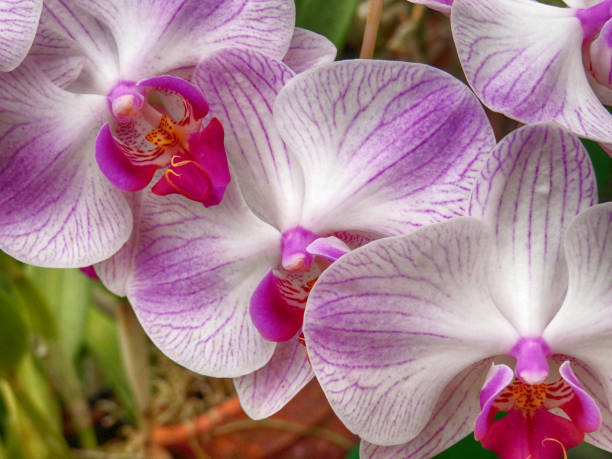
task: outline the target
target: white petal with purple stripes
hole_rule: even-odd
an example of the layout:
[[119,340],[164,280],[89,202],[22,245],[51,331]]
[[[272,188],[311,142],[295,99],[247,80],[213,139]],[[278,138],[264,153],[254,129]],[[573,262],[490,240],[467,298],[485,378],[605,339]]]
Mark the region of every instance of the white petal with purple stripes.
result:
[[333,62],[336,56],[337,52],[335,45],[324,36],[308,30],[297,27],[296,26],[289,49],[283,59],[283,62],[291,68],[294,72],[299,73],[321,64]]
[[91,95],[75,95],[56,88],[35,66],[25,63],[13,72],[0,74],[0,104],[3,110],[0,146],[0,186],[3,191],[0,200],[0,247],[13,256],[28,263],[44,266],[73,267],[90,265],[109,257],[126,241],[132,231],[132,216],[128,205],[121,192],[114,188],[100,172],[93,156],[93,148],[96,132],[95,127],[107,105],[103,97]]
[[438,11],[447,15],[450,15],[453,0],[409,0],[411,3],[422,4],[430,8]]
[[379,240],[345,255],[324,272],[311,292],[304,319],[304,333],[313,369],[335,411],[348,428],[370,442],[383,445],[399,444],[415,438],[434,416],[436,406],[447,385],[462,371],[488,356],[507,352],[519,337],[493,304],[486,288],[492,239],[486,226],[474,219],[461,217],[442,223],[426,226],[408,235]]
[[252,51],[228,48],[213,53],[202,61],[195,72],[194,81],[209,101],[211,115],[220,119],[224,127],[226,148],[234,176],[238,183],[249,206],[259,217],[283,231],[298,225],[302,207],[303,179],[299,164],[289,153],[275,126],[272,116],[272,107],[278,92],[295,73],[280,61]]
[[244,376],[233,379],[243,409],[252,419],[262,419],[272,415],[285,406],[314,376],[306,355],[306,349],[296,338],[288,341],[277,344],[273,355],[269,362],[261,369]]
[[33,42],[42,8],[43,0],[0,0],[0,71],[6,72],[12,70],[19,65],[25,57]]
[[494,142],[492,130],[481,106],[468,88],[449,75],[426,65],[393,62],[365,60],[336,62],[296,75],[281,91],[275,103],[274,115],[281,135],[302,166],[306,184],[302,225],[319,234],[328,234],[338,229],[370,231],[380,234],[403,234],[412,228],[462,214],[474,179]]
[[187,65],[192,66],[198,62],[204,50],[228,46],[252,49],[280,59],[287,51],[294,27],[295,7],[292,0],[79,0],[78,5],[107,25],[115,38],[119,55],[119,65],[125,78],[137,79],[136,72],[140,75],[154,75]]
[[276,344],[263,339],[252,323],[248,311],[250,297],[266,272],[277,263],[280,256],[280,235],[275,229],[257,219],[245,204],[234,182],[227,188],[222,205],[206,209],[199,203],[183,199],[179,196],[160,197],[149,193],[144,194],[132,277],[127,289],[127,296],[145,330],[156,345],[173,360],[194,371],[216,377],[232,377],[244,375],[260,368],[271,358]]
[[578,135],[601,141],[612,141],[612,117],[602,105],[589,84],[583,64],[582,51],[583,32],[580,21],[575,17],[572,9],[555,7],[528,0],[454,0],[451,18],[454,39],[466,77],[476,93],[487,106],[518,120],[528,123],[555,121]]
[[597,195],[594,173],[587,153],[579,140],[562,129],[551,125],[525,126],[509,134],[497,146],[482,171],[471,198],[469,214],[486,222],[495,234],[496,259],[491,268],[491,291],[497,305],[523,336],[539,336],[562,304],[567,284],[567,267],[563,256],[562,241],[565,229],[574,216],[594,203]]
[[479,411],[478,399],[480,390],[490,366],[490,361],[486,360],[470,367],[453,379],[448,385],[440,396],[434,411],[434,415],[429,422],[416,438],[406,443],[392,446],[381,446],[362,441],[360,451],[360,458],[383,459],[428,459],[445,450],[474,431],[474,421]]

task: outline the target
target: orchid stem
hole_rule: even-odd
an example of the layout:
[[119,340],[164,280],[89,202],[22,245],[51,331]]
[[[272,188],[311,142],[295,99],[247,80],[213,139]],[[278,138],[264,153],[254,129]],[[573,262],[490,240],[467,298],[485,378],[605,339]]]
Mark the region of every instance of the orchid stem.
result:
[[369,59],[373,57],[374,53],[377,35],[383,8],[383,4],[384,0],[370,0],[369,9],[366,22],[361,50],[360,54],[360,58],[365,59]]

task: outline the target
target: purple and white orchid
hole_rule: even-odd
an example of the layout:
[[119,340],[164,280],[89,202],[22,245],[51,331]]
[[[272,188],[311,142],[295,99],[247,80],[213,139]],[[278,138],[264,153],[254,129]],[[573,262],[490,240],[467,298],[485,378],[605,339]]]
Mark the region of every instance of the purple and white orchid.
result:
[[577,135],[606,144],[612,142],[612,117],[602,104],[612,105],[612,0],[566,0],[570,8],[557,7],[532,0],[453,0],[451,10],[451,24],[455,43],[467,79],[479,98],[490,108],[525,123],[553,121]]
[[10,71],[17,67],[24,59],[33,43],[41,13],[43,0],[0,0],[0,72]]
[[494,137],[484,111],[467,87],[447,74],[425,65],[378,61],[347,61],[321,66],[296,76],[286,65],[274,59],[244,50],[224,50],[207,57],[195,71],[194,82],[208,97],[212,112],[223,122],[233,179],[220,206],[206,209],[184,199],[157,200],[145,193],[140,204],[138,227],[131,242],[112,259],[95,267],[106,286],[120,295],[126,294],[146,332],[157,346],[172,359],[197,372],[212,376],[233,377],[244,409],[253,418],[263,418],[282,408],[313,376],[300,336],[305,303],[311,286],[329,263],[353,248],[378,237],[406,233],[418,227],[462,214],[473,182],[484,161],[483,154],[494,146]]
[[[344,256],[323,273],[310,295],[304,319],[304,334],[313,369],[333,408],[348,428],[362,436],[362,457],[430,458],[474,430],[476,439],[505,459],[555,459],[584,440],[612,451],[612,367],[608,358],[612,334],[612,203],[593,206],[596,198],[595,177],[587,154],[578,139],[560,128],[547,124],[525,127],[511,133],[498,144],[477,180],[466,216],[422,228],[408,235],[375,241]],[[507,414],[499,420],[495,416],[499,411]]]
[[[230,178],[224,148],[222,125],[214,119],[204,128],[208,105],[201,91],[186,80],[206,53],[225,46],[250,48],[280,59],[288,52],[294,30],[294,0],[45,0],[37,37],[26,61],[14,71],[0,74],[0,184],[4,192],[0,201],[0,248],[21,261],[44,266],[69,267],[89,265],[110,257],[125,243],[132,231],[133,219],[128,196],[122,192],[144,189],[158,168],[167,169],[151,191],[157,194],[180,193],[207,206],[218,204]],[[298,36],[296,46],[305,41]]]

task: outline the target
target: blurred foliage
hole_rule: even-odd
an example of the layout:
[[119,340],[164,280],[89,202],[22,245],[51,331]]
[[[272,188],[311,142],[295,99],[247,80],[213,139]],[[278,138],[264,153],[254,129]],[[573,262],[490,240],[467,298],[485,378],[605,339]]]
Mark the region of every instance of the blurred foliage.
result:
[[597,143],[590,140],[582,139],[582,141],[588,151],[595,170],[597,181],[600,202],[612,201],[612,159]]
[[334,43],[338,50],[342,50],[350,27],[353,22],[355,12],[361,0],[296,0],[296,25],[316,32],[325,36]]

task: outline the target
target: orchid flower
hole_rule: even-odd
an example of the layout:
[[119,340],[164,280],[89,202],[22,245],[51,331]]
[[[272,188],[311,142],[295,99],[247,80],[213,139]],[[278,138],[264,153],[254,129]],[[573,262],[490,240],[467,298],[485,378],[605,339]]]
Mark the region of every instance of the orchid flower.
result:
[[209,206],[218,204],[230,179],[224,148],[223,127],[217,119],[205,120],[209,107],[201,91],[187,80],[205,53],[226,46],[251,48],[281,59],[288,50],[293,32],[294,10],[293,0],[45,0],[37,36],[28,59],[13,72],[0,74],[0,183],[4,194],[0,200],[0,248],[16,258],[36,265],[62,267],[90,265],[112,256],[132,234],[133,217],[128,192],[145,188],[158,168],[166,171],[151,190],[158,195],[178,193]]
[[[304,334],[313,369],[330,403],[347,427],[362,436],[362,457],[430,458],[474,430],[476,439],[505,459],[550,459],[562,457],[564,451],[581,443],[587,433],[587,441],[612,451],[612,368],[609,357],[612,334],[612,203],[593,206],[596,198],[595,178],[587,153],[577,138],[551,123],[521,128],[505,137],[493,151],[476,182],[466,215],[422,228],[407,235],[375,241],[344,256],[324,272],[310,294],[304,320]],[[496,421],[499,411],[507,415]]]
[[525,123],[553,121],[577,135],[606,144],[612,142],[612,117],[603,105],[612,105],[612,0],[597,1],[589,0],[565,0],[570,8],[555,7],[532,0],[454,0],[451,10],[451,24],[455,43],[467,79],[479,98],[490,108]]
[[42,8],[42,0],[0,0],[0,71],[4,72],[12,70],[18,66],[24,59],[32,44],[35,36]]
[[195,71],[194,82],[207,95],[212,111],[223,123],[233,180],[221,205],[206,209],[186,200],[172,198],[159,203],[150,193],[143,194],[137,228],[131,241],[113,258],[95,267],[105,285],[118,294],[127,296],[148,336],[167,356],[195,372],[218,377],[235,377],[235,385],[245,411],[253,418],[263,418],[282,408],[313,376],[300,336],[304,307],[309,291],[319,275],[334,260],[351,249],[381,236],[401,234],[463,213],[472,184],[495,140],[482,107],[467,87],[449,75],[428,66],[398,62],[370,61],[347,61],[319,66],[296,76],[284,63],[248,50],[222,50],[206,58]]

